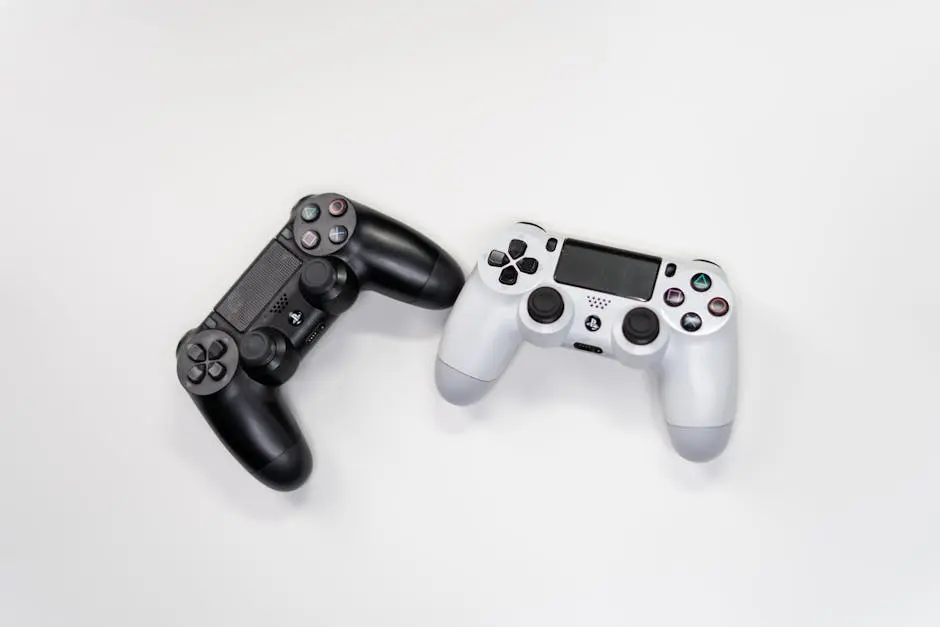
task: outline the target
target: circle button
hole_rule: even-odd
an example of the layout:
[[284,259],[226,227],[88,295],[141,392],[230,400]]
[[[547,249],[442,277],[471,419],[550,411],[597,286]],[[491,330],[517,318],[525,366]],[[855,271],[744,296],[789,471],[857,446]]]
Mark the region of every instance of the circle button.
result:
[[708,305],[708,311],[714,316],[721,317],[727,314],[730,309],[730,306],[726,299],[718,297],[711,299]]
[[336,217],[343,215],[347,210],[348,206],[345,200],[339,198],[332,201],[329,205],[328,210],[330,214]]
[[695,332],[699,330],[703,323],[702,319],[698,314],[689,312],[682,316],[680,323],[683,329],[689,332]]
[[640,346],[647,345],[655,341],[659,334],[660,327],[658,317],[655,312],[650,309],[643,307],[638,307],[631,310],[626,314],[622,327],[622,331],[626,339],[633,344]]
[[550,324],[555,322],[560,319],[564,311],[564,301],[560,293],[552,287],[540,287],[532,292],[529,296],[527,306],[528,313],[533,320],[541,324]]

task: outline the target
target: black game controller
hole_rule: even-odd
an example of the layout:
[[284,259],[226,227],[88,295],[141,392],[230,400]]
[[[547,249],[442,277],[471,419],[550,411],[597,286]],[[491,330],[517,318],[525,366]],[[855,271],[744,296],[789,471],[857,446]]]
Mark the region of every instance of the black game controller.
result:
[[312,455],[291,413],[281,401],[278,388],[293,375],[303,357],[327,331],[333,321],[354,303],[360,291],[369,289],[430,310],[452,307],[464,283],[465,276],[456,261],[431,240],[396,220],[335,193],[306,196],[292,209],[290,221],[259,255],[199,327],[188,332],[177,346],[177,377],[222,442],[250,473],[273,490],[288,491],[302,486],[313,469]]

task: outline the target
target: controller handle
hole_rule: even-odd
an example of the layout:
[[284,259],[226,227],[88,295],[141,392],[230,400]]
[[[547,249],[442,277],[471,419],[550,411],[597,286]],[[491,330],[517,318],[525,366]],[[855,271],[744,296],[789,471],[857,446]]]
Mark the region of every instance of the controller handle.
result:
[[435,367],[436,385],[443,398],[452,404],[460,406],[472,404],[483,398],[502,375],[515,356],[523,340],[518,321],[519,296],[496,293],[487,287],[475,268],[453,307],[445,325]]
[[300,487],[309,477],[313,468],[312,456],[295,420],[280,398],[279,387],[265,385],[252,379],[239,367],[232,380],[224,387],[213,394],[205,396],[189,394],[216,434],[235,458],[255,477],[270,488],[281,491],[289,491]]
[[464,283],[464,274],[456,260],[429,238],[400,222],[363,205],[356,203],[357,222],[355,231],[348,244],[336,254],[352,269],[362,289],[371,289],[397,300],[429,309],[446,309],[454,303]]
[[693,338],[673,337],[655,373],[659,384],[661,402],[668,431],[673,446],[679,455],[692,462],[708,462],[720,455],[729,444],[736,410],[738,368],[736,322],[732,319],[719,331],[710,336]]

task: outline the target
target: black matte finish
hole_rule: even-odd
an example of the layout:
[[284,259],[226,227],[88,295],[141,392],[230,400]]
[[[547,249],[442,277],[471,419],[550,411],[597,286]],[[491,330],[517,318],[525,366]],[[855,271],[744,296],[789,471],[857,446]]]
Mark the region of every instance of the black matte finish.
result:
[[[464,283],[464,274],[455,260],[428,238],[386,215],[337,194],[323,194],[302,198],[292,210],[291,217],[200,326],[187,333],[177,346],[177,374],[180,382],[221,441],[237,460],[262,483],[276,490],[294,490],[304,483],[313,469],[313,459],[294,418],[280,397],[279,387],[293,375],[305,355],[329,329],[336,317],[352,306],[361,290],[371,290],[430,310],[452,307]],[[307,251],[300,243],[303,232],[313,227],[324,236],[317,247]],[[329,242],[325,236],[336,225],[347,229],[348,237],[342,242]],[[302,209],[314,205],[323,209],[314,215]]]
[[629,311],[624,318],[622,327],[622,331],[626,339],[633,344],[638,345],[647,345],[653,342],[658,337],[660,329],[659,320],[655,312],[650,309],[643,307],[638,307]]
[[530,317],[535,321],[541,324],[550,324],[555,322],[560,319],[565,310],[563,297],[558,291],[553,288],[547,286],[536,289],[529,295],[527,303],[527,310]]

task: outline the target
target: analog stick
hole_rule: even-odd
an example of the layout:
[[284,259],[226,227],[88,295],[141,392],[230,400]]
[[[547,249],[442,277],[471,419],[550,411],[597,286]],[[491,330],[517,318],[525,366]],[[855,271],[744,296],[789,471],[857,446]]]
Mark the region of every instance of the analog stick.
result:
[[552,287],[540,287],[532,292],[529,296],[527,306],[529,316],[535,321],[541,324],[550,324],[556,322],[562,315],[564,311],[564,301],[560,293]]
[[659,320],[655,312],[650,309],[643,307],[637,307],[628,312],[625,317],[623,322],[622,329],[624,335],[628,341],[635,345],[647,345],[653,342],[658,337],[660,328],[659,324]]
[[275,343],[266,333],[257,330],[248,334],[241,343],[240,350],[242,359],[246,366],[253,368],[262,368],[270,363],[275,357],[277,353],[277,347]]
[[306,263],[302,271],[301,280],[302,287],[311,295],[323,295],[333,288],[337,281],[337,275],[336,270],[330,262],[322,258],[318,258]]

